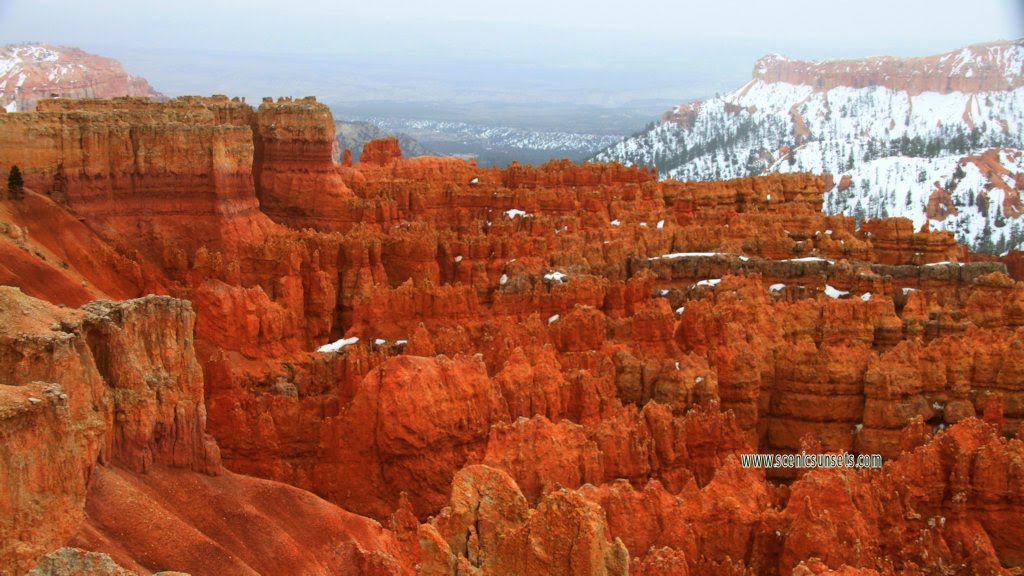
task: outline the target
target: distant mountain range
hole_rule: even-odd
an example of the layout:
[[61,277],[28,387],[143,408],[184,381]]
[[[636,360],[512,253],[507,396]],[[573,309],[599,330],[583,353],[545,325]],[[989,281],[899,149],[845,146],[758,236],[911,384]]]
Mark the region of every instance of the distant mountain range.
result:
[[127,73],[121,63],[113,59],[91,54],[77,48],[38,44],[17,44],[0,47],[0,105],[8,112],[33,110],[38,99],[54,97],[81,98],[106,98],[120,96],[142,96],[154,98],[164,98],[161,94],[155,91],[145,79]]
[[644,130],[598,153],[593,159],[656,166],[661,176],[684,180],[711,180],[775,172],[805,171],[834,173],[836,185],[826,196],[825,211],[861,217],[906,216],[916,224],[955,231],[958,239],[978,250],[998,253],[1010,248],[1019,248],[1024,240],[1021,194],[1024,189],[1024,139],[1024,40],[975,45],[945,54],[918,58],[879,57],[853,60],[806,62],[771,54],[755,63],[752,80],[729,94],[676,106]]

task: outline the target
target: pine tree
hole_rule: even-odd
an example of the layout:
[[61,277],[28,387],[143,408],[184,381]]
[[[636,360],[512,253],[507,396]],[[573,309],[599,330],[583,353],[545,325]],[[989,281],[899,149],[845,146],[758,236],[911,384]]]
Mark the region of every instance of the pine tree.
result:
[[18,200],[22,199],[24,195],[23,189],[24,185],[23,178],[20,169],[15,165],[11,167],[8,178],[7,187],[11,199]]
[[976,252],[989,253],[989,254],[994,253],[995,246],[992,238],[993,232],[991,222],[987,216],[986,218],[984,228],[977,240],[976,245]]

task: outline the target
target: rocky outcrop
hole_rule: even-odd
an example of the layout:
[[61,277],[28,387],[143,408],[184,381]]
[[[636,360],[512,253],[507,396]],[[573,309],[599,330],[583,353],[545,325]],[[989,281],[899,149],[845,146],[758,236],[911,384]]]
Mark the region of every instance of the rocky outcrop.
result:
[[[0,434],[3,438],[4,486],[2,508],[12,511],[0,529],[4,535],[1,571],[20,574],[35,564],[39,557],[70,542],[79,547],[109,553],[117,564],[100,555],[68,550],[43,557],[37,570],[105,570],[111,574],[130,574],[117,565],[145,574],[164,567],[196,573],[277,573],[404,574],[393,539],[380,526],[294,488],[222,471],[217,443],[206,432],[203,378],[193,347],[194,314],[188,302],[156,296],[117,303],[97,300],[78,311],[63,310],[25,296],[13,288],[0,290],[4,331],[0,337],[4,385],[0,387]],[[246,529],[257,524],[269,527],[259,532]],[[137,511],[147,510],[147,520],[141,523]],[[265,555],[268,546],[276,553]]]
[[36,558],[63,545],[76,530],[83,517],[83,507],[89,480],[98,459],[110,457],[107,433],[113,426],[112,400],[94,364],[87,342],[77,331],[84,314],[80,312],[66,312],[46,303],[27,298],[16,289],[4,286],[0,291],[0,314],[4,319],[0,336],[0,394],[0,428],[3,465],[0,469],[5,490],[0,491],[0,508],[7,510],[0,525],[0,571],[21,574],[32,566]]
[[71,547],[65,547],[54,551],[42,557],[33,569],[29,572],[29,576],[74,576],[80,574],[89,574],[99,576],[137,576],[136,572],[124,569],[115,563],[107,554],[91,552]]
[[957,243],[952,233],[943,231],[932,231],[925,229],[915,233],[911,221],[905,218],[888,219],[864,221],[859,232],[870,239],[874,252],[874,261],[883,264],[895,265],[910,264],[921,264],[966,259],[967,250]]
[[527,575],[581,575],[608,576],[628,574],[629,554],[620,540],[609,541],[603,511],[574,492],[563,490],[549,494],[534,508],[530,507],[513,480],[505,472],[484,466],[469,466],[460,471],[453,480],[450,503],[433,521],[419,529],[422,552],[420,573],[431,574]]
[[362,150],[365,144],[371,141],[391,137],[398,138],[402,156],[408,158],[431,155],[429,151],[418,141],[407,134],[397,132],[393,133],[371,122],[335,120],[336,141],[340,150],[348,150],[350,160],[359,161]]
[[360,162],[364,164],[373,165],[385,165],[395,160],[402,158],[402,153],[400,148],[398,139],[394,137],[390,137],[373,140],[366,143],[363,147],[360,157]]
[[[156,463],[217,474],[221,466],[214,440],[206,435],[201,373],[192,350],[191,336],[194,316],[187,303],[159,297],[117,303],[97,302],[80,311],[66,311],[27,297],[15,289],[2,288],[4,326],[3,347],[4,415],[6,485],[17,488],[6,492],[5,508],[11,510],[3,541],[13,549],[4,550],[5,570],[26,569],[38,555],[60,547],[77,529],[97,465],[119,464],[141,473]],[[34,539],[18,536],[36,533]]]
[[203,244],[233,248],[243,239],[263,235],[267,229],[252,190],[253,139],[248,120],[252,110],[239,100],[184,98],[162,103],[139,98],[83,101],[55,100],[41,102],[36,112],[1,117],[0,142],[4,160],[0,172],[19,165],[28,189],[48,195],[88,220],[107,240],[134,238],[133,247],[165,266],[174,266],[172,251],[190,253]]
[[257,192],[263,212],[278,222],[298,228],[309,227],[330,229],[330,224],[348,220],[350,212],[346,200],[352,195],[336,170],[333,154],[334,140],[334,123],[329,109],[312,97],[300,99],[282,98],[275,100],[265,98],[253,118],[253,133],[256,150],[254,164]]
[[74,99],[91,98],[110,98],[122,96],[132,96],[162,99],[162,95],[155,91],[144,78],[128,74],[117,60],[85,52],[77,48],[38,44],[16,44],[3,47],[0,51],[0,104],[8,112],[22,112],[34,110],[38,101],[57,97]]

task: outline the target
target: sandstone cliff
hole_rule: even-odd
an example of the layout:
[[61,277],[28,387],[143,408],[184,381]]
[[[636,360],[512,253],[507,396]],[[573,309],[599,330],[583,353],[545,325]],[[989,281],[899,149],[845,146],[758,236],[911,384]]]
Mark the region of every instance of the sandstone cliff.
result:
[[[5,287],[0,290],[2,368],[0,392],[0,431],[3,441],[3,508],[10,511],[1,527],[0,572],[23,573],[39,556],[67,544],[108,552],[119,565],[145,574],[167,567],[198,573],[285,573],[391,574],[404,573],[395,557],[398,551],[392,539],[379,527],[294,488],[223,471],[216,442],[207,434],[202,374],[193,349],[194,314],[188,302],[157,296],[117,303],[99,300],[78,311],[57,308]],[[317,544],[337,546],[333,555],[318,553]],[[246,529],[259,523],[268,527],[260,532]]]

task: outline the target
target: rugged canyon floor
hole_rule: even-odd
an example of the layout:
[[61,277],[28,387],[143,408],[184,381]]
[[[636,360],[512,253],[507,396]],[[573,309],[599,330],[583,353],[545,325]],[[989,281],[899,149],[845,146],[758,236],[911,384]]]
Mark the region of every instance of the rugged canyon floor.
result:
[[[496,169],[451,158],[401,158],[395,139],[370,142],[357,163],[333,161],[334,124],[328,109],[313,98],[265,100],[257,109],[235,98],[40,100],[34,112],[0,114],[0,174],[19,166],[26,188],[0,202],[0,361],[0,574],[149,574],[165,569],[200,574],[643,574],[1018,574],[1024,571],[1024,446],[1017,437],[1024,410],[1024,261],[1016,251],[1000,258],[970,253],[948,233],[914,229],[907,219],[854,220],[821,213],[829,176],[790,173],[701,184],[660,180],[649,168],[561,162]],[[759,470],[742,467],[739,454],[801,452],[882,454],[882,469]]]

